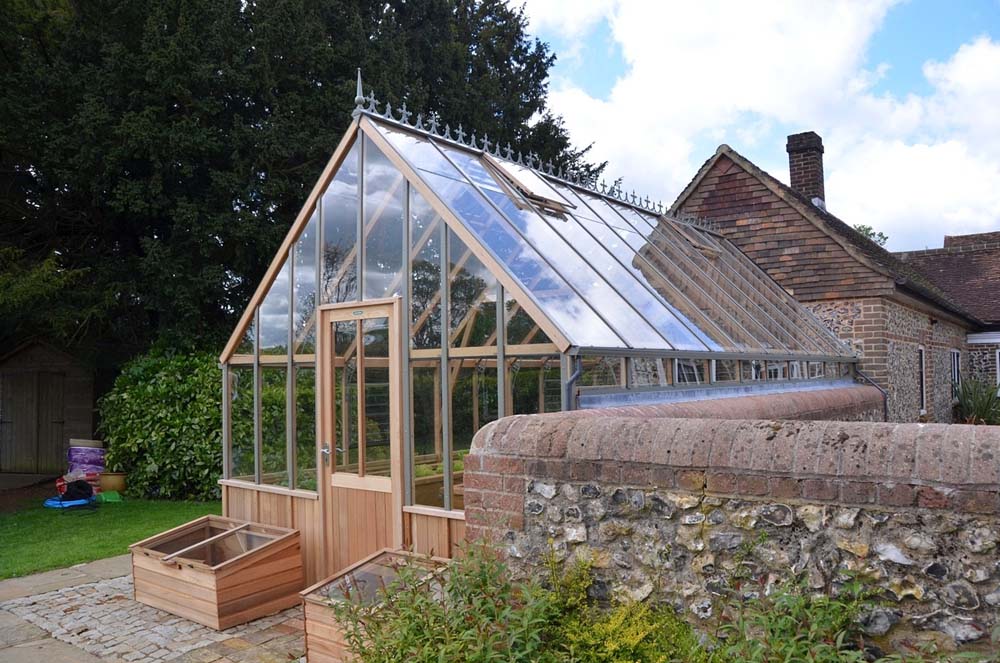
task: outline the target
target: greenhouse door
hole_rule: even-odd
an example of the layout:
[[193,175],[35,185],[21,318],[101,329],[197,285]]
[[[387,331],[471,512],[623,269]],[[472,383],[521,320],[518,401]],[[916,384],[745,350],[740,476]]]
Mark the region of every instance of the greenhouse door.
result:
[[382,548],[397,548],[403,545],[402,516],[402,379],[401,370],[400,299],[394,299],[320,307],[318,418],[320,423],[319,449],[323,480],[319,481],[322,518],[325,573],[334,573]]

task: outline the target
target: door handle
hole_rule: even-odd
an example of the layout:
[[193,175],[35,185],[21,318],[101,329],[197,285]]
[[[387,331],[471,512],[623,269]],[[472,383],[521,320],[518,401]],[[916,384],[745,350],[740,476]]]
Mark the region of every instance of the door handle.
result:
[[331,452],[330,447],[328,443],[324,443],[320,450],[323,458],[324,464],[329,464]]

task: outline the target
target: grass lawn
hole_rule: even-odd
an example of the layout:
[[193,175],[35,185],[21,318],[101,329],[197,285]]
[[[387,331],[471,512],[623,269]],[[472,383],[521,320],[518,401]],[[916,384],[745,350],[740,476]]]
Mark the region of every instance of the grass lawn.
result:
[[221,502],[182,502],[127,499],[123,503],[100,504],[96,512],[76,511],[65,513],[55,509],[47,509],[38,504],[26,505],[14,513],[0,513],[0,579],[22,576],[126,553],[129,545],[142,539],[207,514],[220,514]]

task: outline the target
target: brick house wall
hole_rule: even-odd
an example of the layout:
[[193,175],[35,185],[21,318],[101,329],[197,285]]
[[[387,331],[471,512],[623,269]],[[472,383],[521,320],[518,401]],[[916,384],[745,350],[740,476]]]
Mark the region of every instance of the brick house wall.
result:
[[[890,393],[889,416],[891,421],[908,422],[920,420],[952,422],[951,348],[961,350],[964,375],[970,369],[969,350],[964,337],[969,329],[956,322],[961,319],[948,309],[934,313],[943,293],[932,292],[921,276],[880,248],[859,237],[845,242],[833,238],[857,234],[843,223],[758,168],[727,146],[722,146],[672,207],[675,214],[709,220],[716,230],[729,239],[854,349],[860,358],[858,368]],[[926,415],[920,413],[918,347],[925,346],[927,398]],[[822,192],[822,188],[808,182],[809,177],[823,173],[812,153],[809,167],[799,171],[800,186]],[[919,297],[910,292],[901,297],[897,281],[908,281],[922,293],[938,299],[918,304]],[[793,169],[803,157],[793,151],[791,136],[788,148]],[[903,270],[895,277],[892,269]]]

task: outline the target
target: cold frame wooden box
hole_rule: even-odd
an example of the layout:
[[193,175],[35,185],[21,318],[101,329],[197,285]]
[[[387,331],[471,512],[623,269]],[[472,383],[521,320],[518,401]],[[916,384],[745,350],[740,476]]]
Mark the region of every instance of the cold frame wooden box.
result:
[[135,600],[220,631],[292,607],[300,602],[299,592],[305,583],[299,531],[214,516],[205,516],[194,521],[131,545]]

